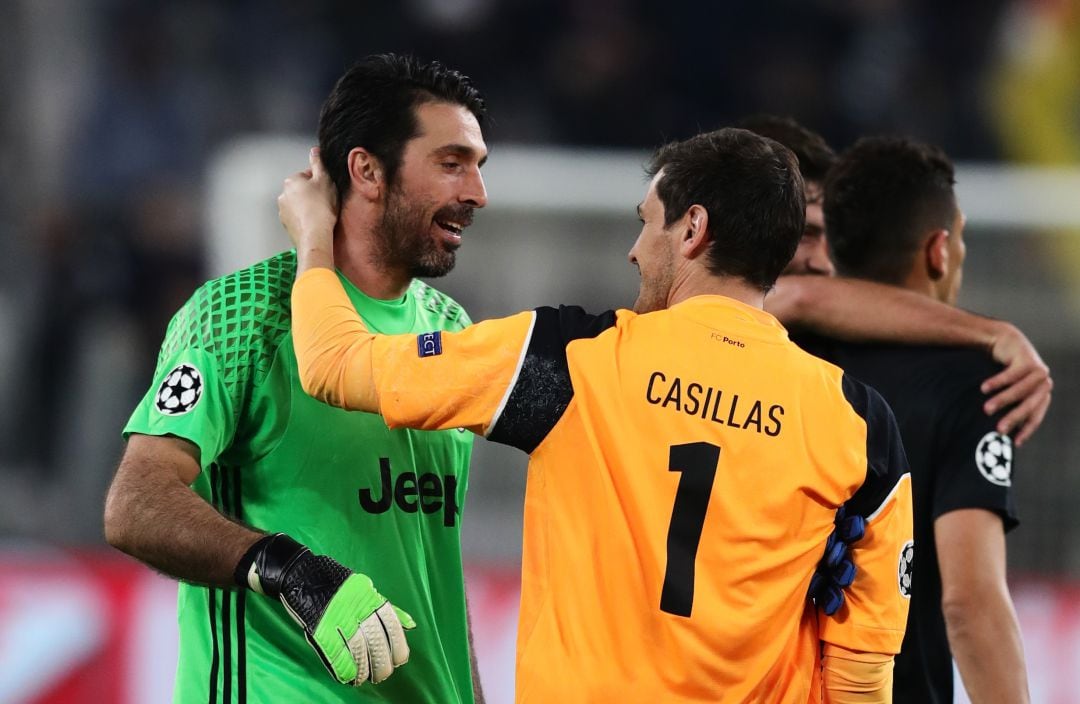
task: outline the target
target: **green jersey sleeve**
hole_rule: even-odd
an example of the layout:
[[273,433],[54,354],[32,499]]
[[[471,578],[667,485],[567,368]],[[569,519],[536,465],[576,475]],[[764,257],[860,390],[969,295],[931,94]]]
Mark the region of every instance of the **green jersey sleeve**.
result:
[[295,275],[295,256],[286,252],[249,268],[203,284],[175,315],[169,325],[160,351],[152,384],[124,428],[125,439],[132,434],[170,435],[186,439],[199,447],[202,467],[206,468],[228,449],[235,435],[252,387],[267,372],[277,347],[289,330],[288,290]]

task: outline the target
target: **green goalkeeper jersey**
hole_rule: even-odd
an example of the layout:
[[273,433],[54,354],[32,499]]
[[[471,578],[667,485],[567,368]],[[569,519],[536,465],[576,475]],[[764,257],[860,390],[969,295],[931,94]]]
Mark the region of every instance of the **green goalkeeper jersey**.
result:
[[[456,430],[433,432],[387,429],[380,416],[331,408],[307,396],[300,386],[291,335],[290,294],[296,267],[295,253],[287,252],[203,285],[173,318],[159,356],[154,382],[124,429],[124,434],[174,435],[200,447],[202,471],[191,488],[224,514],[264,531],[285,533],[313,549],[371,577],[380,592],[414,617],[418,627],[409,633],[410,662],[384,683],[353,688],[334,682],[281,603],[255,593],[180,584],[178,600],[180,643],[174,702],[209,704],[360,702],[452,703],[473,701],[460,539],[461,513],[466,491],[473,434]],[[416,280],[401,300],[387,302],[368,298],[342,277],[351,299],[369,327],[384,334],[462,329],[470,321],[456,301]]]

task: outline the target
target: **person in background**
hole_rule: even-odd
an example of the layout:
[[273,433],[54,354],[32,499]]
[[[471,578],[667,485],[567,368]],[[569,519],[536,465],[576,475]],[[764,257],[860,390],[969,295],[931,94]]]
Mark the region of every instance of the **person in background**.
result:
[[997,431],[1014,435],[1017,446],[1021,445],[1037,430],[1050,406],[1053,384],[1049,369],[1024,333],[1008,322],[976,315],[906,290],[855,277],[836,277],[828,252],[828,235],[823,211],[826,177],[837,156],[821,136],[790,118],[760,114],[743,119],[740,126],[777,141],[796,153],[807,190],[806,226],[795,255],[766,300],[766,308],[792,330],[805,330],[857,342],[862,341],[963,346],[983,351],[1005,368],[996,368],[980,387],[989,396],[982,405],[986,414],[998,416]]
[[[894,699],[897,704],[952,703],[954,694],[953,659],[972,702],[1025,702],[1029,699],[1024,657],[1017,618],[1006,580],[1005,534],[1018,524],[1012,486],[1016,460],[1013,440],[997,428],[1002,412],[988,417],[983,411],[982,381],[997,370],[997,365],[979,350],[964,347],[853,343],[804,335],[797,340],[807,350],[834,363],[880,392],[895,412],[910,463],[914,497],[917,562],[900,576],[902,586],[912,599],[907,634],[895,667]],[[825,214],[832,256],[840,275],[871,280],[952,306],[957,301],[965,256],[964,217],[955,197],[953,165],[940,149],[903,138],[865,138],[843,154],[829,174],[825,194]]]

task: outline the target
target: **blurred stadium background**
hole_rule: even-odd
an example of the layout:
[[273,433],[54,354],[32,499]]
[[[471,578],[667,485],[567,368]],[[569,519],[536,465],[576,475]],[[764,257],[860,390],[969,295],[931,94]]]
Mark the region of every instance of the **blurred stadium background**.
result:
[[[201,281],[286,247],[273,200],[284,175],[303,167],[322,98],[345,66],[361,54],[392,49],[438,59],[471,75],[487,96],[494,123],[486,135],[493,155],[485,171],[491,204],[468,232],[457,270],[440,284],[478,319],[548,303],[587,303],[594,309],[631,304],[638,280],[624,258],[638,230],[634,209],[644,184],[639,167],[653,145],[762,111],[793,115],[841,148],[863,133],[904,132],[943,146],[959,163],[959,194],[970,221],[963,307],[1018,323],[1054,370],[1055,402],[1043,428],[1020,454],[1017,480],[1022,526],[1009,537],[1009,558],[1036,702],[1080,702],[1080,445],[1075,409],[1080,399],[1080,0],[798,0],[663,3],[627,0],[419,0],[385,3],[185,0],[171,3],[95,0],[10,0],[0,5],[0,394],[0,552],[0,702],[167,702],[176,658],[173,584],[104,547],[100,518],[103,495],[122,446],[118,432],[147,385],[167,319]],[[464,525],[471,597],[483,676],[491,704],[510,701],[525,458],[479,442]]]

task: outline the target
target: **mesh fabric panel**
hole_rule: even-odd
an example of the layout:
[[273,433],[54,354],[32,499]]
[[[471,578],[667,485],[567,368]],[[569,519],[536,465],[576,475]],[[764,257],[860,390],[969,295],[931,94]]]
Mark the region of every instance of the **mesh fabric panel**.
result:
[[296,255],[290,250],[249,267],[208,282],[199,288],[171,321],[159,357],[159,368],[182,349],[195,348],[208,352],[217,360],[219,371],[237,411],[242,408],[246,393],[251,384],[261,382],[270,369],[277,347],[290,329],[290,294],[296,271]]

